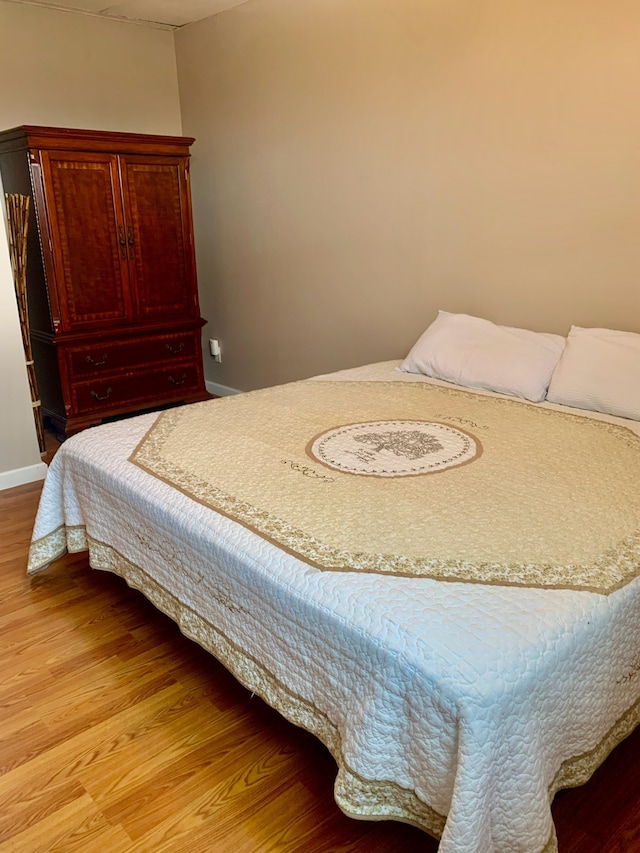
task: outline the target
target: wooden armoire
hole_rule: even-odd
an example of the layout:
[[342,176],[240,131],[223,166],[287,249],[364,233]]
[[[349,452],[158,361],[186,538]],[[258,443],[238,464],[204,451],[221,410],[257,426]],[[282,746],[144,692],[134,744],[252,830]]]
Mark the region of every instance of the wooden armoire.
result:
[[189,182],[189,147],[194,140],[189,138],[27,126],[0,132],[0,171],[4,192],[25,194],[32,198],[28,239],[27,287],[33,354],[44,415],[60,433],[68,435],[111,416],[208,398],[204,384],[201,343],[201,320],[198,301]]

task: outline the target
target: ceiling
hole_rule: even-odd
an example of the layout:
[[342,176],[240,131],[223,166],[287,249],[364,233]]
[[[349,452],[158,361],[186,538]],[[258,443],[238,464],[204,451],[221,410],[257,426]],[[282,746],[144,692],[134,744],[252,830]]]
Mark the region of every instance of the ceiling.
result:
[[248,0],[62,0],[58,3],[53,0],[8,0],[11,2],[50,7],[60,10],[105,17],[174,29],[216,14],[226,9],[239,5]]

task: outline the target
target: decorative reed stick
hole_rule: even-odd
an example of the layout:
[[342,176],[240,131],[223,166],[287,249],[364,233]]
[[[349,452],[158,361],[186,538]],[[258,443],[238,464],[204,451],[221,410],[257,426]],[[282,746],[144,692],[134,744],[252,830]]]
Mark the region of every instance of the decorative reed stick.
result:
[[5,193],[7,212],[9,247],[24,350],[35,424],[41,454],[45,453],[45,445],[42,414],[31,344],[29,322],[26,279],[28,222],[30,197],[22,195]]

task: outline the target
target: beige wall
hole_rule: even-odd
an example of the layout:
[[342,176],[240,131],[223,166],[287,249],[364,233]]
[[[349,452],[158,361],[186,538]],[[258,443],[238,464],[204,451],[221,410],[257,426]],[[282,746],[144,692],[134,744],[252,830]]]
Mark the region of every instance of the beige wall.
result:
[[254,0],[213,18],[190,25],[175,34],[184,133],[196,135],[193,164],[196,240],[203,311],[211,321],[207,335],[222,338],[224,363],[206,362],[210,380],[246,389],[358,363],[402,356],[439,308],[480,314],[496,321],[565,333],[571,323],[640,330],[640,83],[640,4],[632,0]]
[[[0,1],[0,28],[2,47],[0,54],[0,78],[3,82],[0,103],[0,129],[22,124],[42,124],[115,130],[180,134],[181,126],[173,36],[172,32],[103,20],[86,16]],[[0,434],[0,489],[35,479],[42,473],[31,411],[14,295],[3,228],[0,222],[0,347],[2,419]]]

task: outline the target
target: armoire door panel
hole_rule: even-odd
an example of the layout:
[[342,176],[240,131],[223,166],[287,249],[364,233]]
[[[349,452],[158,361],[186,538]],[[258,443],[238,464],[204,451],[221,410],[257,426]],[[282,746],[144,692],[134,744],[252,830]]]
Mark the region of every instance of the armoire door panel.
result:
[[62,326],[69,331],[80,328],[105,326],[133,321],[133,312],[129,284],[128,251],[116,157],[112,155],[53,151],[42,153],[43,176],[52,233],[55,237],[53,253],[56,280],[62,307]]
[[130,263],[135,275],[138,314],[143,321],[166,315],[177,316],[193,316],[195,308],[193,284],[195,274],[192,265],[192,249],[189,239],[191,226],[188,200],[182,175],[186,161],[181,158],[161,158],[127,156],[121,158],[121,171],[126,205],[127,237]]

